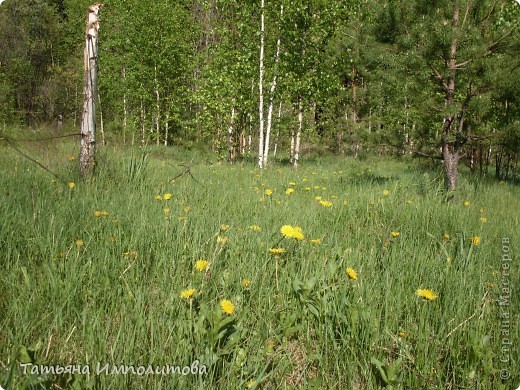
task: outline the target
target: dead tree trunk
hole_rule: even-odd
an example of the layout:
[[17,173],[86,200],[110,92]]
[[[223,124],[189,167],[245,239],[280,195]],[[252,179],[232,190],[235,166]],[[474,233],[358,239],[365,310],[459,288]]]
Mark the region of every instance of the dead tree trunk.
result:
[[99,11],[103,4],[95,3],[88,8],[88,14],[85,38],[86,45],[84,52],[84,100],[81,127],[80,168],[80,175],[85,178],[92,174],[95,163],[95,141],[96,119],[97,76],[98,52]]

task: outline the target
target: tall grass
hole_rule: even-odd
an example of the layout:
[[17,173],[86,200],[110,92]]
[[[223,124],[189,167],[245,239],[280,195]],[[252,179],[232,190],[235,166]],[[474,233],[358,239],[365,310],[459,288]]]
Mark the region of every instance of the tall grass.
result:
[[[55,178],[5,148],[0,155],[0,259],[3,271],[0,275],[0,385],[11,388],[60,386],[74,388],[316,388],[460,388],[509,389],[518,384],[518,331],[513,325],[518,318],[518,298],[511,296],[510,362],[501,364],[504,325],[499,304],[502,285],[502,238],[510,237],[512,254],[517,252],[519,192],[516,186],[463,177],[455,201],[444,202],[440,174],[388,159],[361,161],[330,157],[316,160],[296,170],[280,165],[261,171],[250,165],[213,163],[175,149],[157,148],[135,152],[105,148],[101,154],[96,179],[81,183],[75,176],[75,162],[67,153],[57,153],[51,162],[65,182]],[[96,375],[96,365],[189,366],[196,359],[207,368],[207,375]],[[24,372],[20,362],[47,365],[90,365],[90,375],[41,375]],[[284,238],[279,229],[285,224],[301,227],[306,239]],[[417,289],[432,289],[439,298],[429,301],[415,295]],[[236,307],[232,315],[223,313],[219,304],[224,298]],[[511,285],[519,283],[517,258],[508,277]],[[209,261],[209,268],[199,272],[194,265],[199,258]],[[197,290],[189,300],[180,297],[181,291],[190,288]],[[359,278],[350,280],[345,270],[351,266]],[[507,369],[513,377],[501,381],[500,369]],[[286,249],[280,256],[268,252],[274,246]],[[191,174],[180,175],[188,165]]]

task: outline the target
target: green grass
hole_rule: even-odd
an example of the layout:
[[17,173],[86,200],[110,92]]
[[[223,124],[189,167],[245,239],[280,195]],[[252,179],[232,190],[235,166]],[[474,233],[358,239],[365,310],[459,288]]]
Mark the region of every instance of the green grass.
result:
[[[519,385],[518,295],[513,294],[507,307],[498,305],[504,280],[518,286],[519,187],[463,176],[455,200],[445,203],[440,172],[417,168],[414,162],[369,158],[364,161],[335,157],[304,159],[299,170],[277,164],[261,172],[249,163],[232,165],[212,163],[213,155],[166,148],[151,148],[145,152],[108,148],[101,150],[96,180],[81,182],[77,177],[77,161],[70,161],[72,144],[63,144],[44,156],[45,163],[61,177],[57,179],[3,146],[0,152],[0,264],[0,385],[11,388],[50,388],[53,384],[65,388],[205,388],[243,389],[254,379],[258,388],[330,388],[375,389],[380,387],[410,389],[455,388],[510,389]],[[188,366],[196,359],[207,367],[207,375],[96,375],[96,364],[158,366],[173,365]],[[47,365],[90,365],[90,375],[25,375],[20,362]],[[502,276],[502,238],[510,238],[509,248],[514,257],[509,275]],[[284,239],[279,229],[287,224],[301,227],[306,240]],[[432,289],[439,297],[429,302],[415,295],[418,288]],[[218,302],[229,298],[236,306],[233,315],[223,314]],[[500,363],[504,337],[512,341],[508,363]],[[193,265],[198,258],[210,261],[208,272],[198,272]],[[180,298],[182,289],[197,289],[192,301]],[[358,280],[350,280],[346,273],[347,266],[356,269]],[[268,252],[275,245],[286,249],[279,257]],[[500,370],[508,370],[512,377],[501,381]],[[332,202],[332,207],[323,207],[315,197]],[[509,326],[500,315],[505,311],[511,315]],[[158,201],[156,195],[172,194],[171,199]],[[106,211],[110,215],[95,217],[95,211]],[[481,239],[476,247],[471,240],[475,235]],[[191,172],[176,178],[188,166]]]

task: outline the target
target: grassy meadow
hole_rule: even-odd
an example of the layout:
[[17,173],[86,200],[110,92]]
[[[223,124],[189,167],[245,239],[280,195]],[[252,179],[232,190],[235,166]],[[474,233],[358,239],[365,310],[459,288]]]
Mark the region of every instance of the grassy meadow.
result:
[[[502,288],[519,285],[518,259],[503,261],[504,250],[512,256],[518,251],[520,196],[519,186],[471,176],[462,166],[459,190],[451,202],[444,201],[442,171],[412,161],[370,157],[360,160],[337,156],[303,156],[299,170],[277,162],[265,170],[258,170],[252,161],[234,164],[219,163],[211,152],[184,151],[174,147],[100,148],[96,179],[84,183],[78,177],[77,147],[71,142],[59,142],[41,150],[29,145],[27,149],[60,177],[55,178],[2,143],[0,150],[0,385],[5,388],[260,389],[290,388],[321,389],[514,389],[520,384],[519,370],[518,295],[503,295]],[[142,374],[151,365],[154,370],[171,366],[190,367],[189,373]],[[126,374],[110,372],[119,365],[129,370]],[[42,373],[50,365],[61,372]],[[111,368],[98,373],[97,368],[108,363]],[[200,371],[190,372],[196,359]]]

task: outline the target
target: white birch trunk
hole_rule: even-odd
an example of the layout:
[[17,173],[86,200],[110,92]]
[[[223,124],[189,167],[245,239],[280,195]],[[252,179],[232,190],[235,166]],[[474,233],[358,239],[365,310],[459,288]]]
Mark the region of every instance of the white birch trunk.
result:
[[101,143],[104,147],[106,145],[104,129],[104,124],[102,107],[101,98],[99,93],[99,91],[97,96],[98,98],[98,102],[100,118],[100,129],[101,139]]
[[233,140],[234,123],[235,117],[235,110],[234,106],[232,107],[230,124],[228,128],[228,135],[227,139],[228,145],[228,151],[229,155],[228,158],[230,162],[235,162],[236,157],[236,153],[235,146]]
[[166,146],[168,145],[168,141],[169,127],[169,113],[166,113],[165,129],[165,133],[164,144]]
[[300,97],[299,101],[298,116],[298,128],[296,136],[296,139],[294,147],[294,160],[293,164],[295,168],[297,168],[299,163],[300,145],[301,133],[303,121],[303,107],[302,102]]
[[[272,123],[273,103],[277,80],[277,66],[279,61],[280,49],[280,45],[281,39],[279,34],[278,36],[276,50],[274,66],[274,74],[273,79],[270,90],[267,123],[267,127],[265,132],[265,136],[263,156],[262,166],[267,166],[269,149],[270,135]],[[280,7],[280,20],[283,16],[283,4]]]
[[155,63],[154,66],[154,80],[155,88],[154,92],[156,96],[156,111],[155,116],[156,114],[155,120],[156,142],[157,145],[161,144],[160,143],[160,119],[159,121],[160,115],[160,101],[159,86],[157,76],[157,67]]
[[97,3],[91,5],[88,10],[88,15],[85,36],[84,65],[84,100],[82,116],[81,129],[80,164],[80,174],[84,178],[92,174],[95,162],[95,140],[96,112],[95,108],[97,93],[97,73],[98,51],[99,10],[101,5]]
[[[126,88],[126,82],[125,84],[125,92],[123,95],[123,144],[126,145],[126,141],[127,121],[127,107]],[[126,69],[127,68],[123,67],[123,80],[126,81]]]
[[263,97],[263,71],[264,49],[264,0],[261,0],[261,20],[260,43],[259,68],[259,141],[258,164],[259,168],[263,168],[264,140],[264,121],[263,104],[264,106]]
[[[278,127],[275,139],[275,142],[273,154],[273,158],[277,159],[276,158],[277,150],[278,146],[279,134],[279,129]],[[281,101],[279,105],[278,116],[278,123],[280,123],[281,115],[282,103]]]

